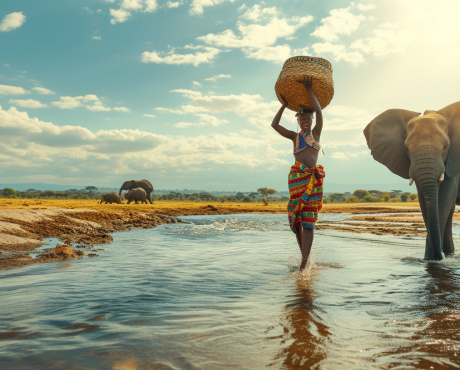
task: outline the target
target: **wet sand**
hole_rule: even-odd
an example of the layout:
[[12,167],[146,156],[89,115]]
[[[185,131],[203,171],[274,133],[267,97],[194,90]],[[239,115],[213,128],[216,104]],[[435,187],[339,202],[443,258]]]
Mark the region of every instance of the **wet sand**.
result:
[[[220,203],[168,201],[157,201],[152,204],[100,204],[95,200],[58,200],[0,199],[0,270],[15,268],[35,263],[48,262],[60,259],[94,255],[92,247],[96,244],[112,243],[112,237],[109,233],[139,228],[152,228],[165,223],[181,222],[176,217],[188,215],[205,215],[254,213],[265,214],[286,212],[286,203],[271,203],[267,206],[253,203]],[[390,235],[425,236],[426,232],[418,203],[364,203],[348,204],[324,204],[322,213],[337,213],[366,214],[366,216],[354,216],[342,221],[317,222],[317,230],[328,229],[348,232]],[[45,238],[56,238],[64,244],[76,246],[84,250],[83,254],[60,255],[47,251],[35,258],[30,257],[29,253],[39,247],[43,246]],[[453,220],[460,220],[460,214],[456,212]]]

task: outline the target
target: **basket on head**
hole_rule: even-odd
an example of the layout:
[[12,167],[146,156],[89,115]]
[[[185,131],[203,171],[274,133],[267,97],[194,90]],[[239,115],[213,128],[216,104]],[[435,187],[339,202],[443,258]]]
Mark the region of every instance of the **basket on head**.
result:
[[303,56],[296,56],[288,59],[284,64],[281,72],[275,85],[275,91],[278,98],[282,103],[281,94],[288,103],[287,108],[292,110],[298,112],[300,108],[313,108],[313,104],[303,84],[304,77],[312,77],[312,89],[322,109],[324,109],[330,102],[334,94],[334,88],[332,76],[332,67],[329,61],[322,58]]

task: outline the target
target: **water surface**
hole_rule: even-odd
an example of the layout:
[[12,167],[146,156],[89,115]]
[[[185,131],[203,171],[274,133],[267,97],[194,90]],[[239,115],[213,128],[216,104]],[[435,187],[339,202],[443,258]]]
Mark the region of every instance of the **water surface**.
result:
[[[457,368],[460,364],[459,326],[460,322],[459,291],[460,258],[455,257],[436,264],[423,262],[424,242],[423,238],[409,238],[320,230],[316,232],[311,263],[305,273],[299,274],[300,253],[294,235],[289,229],[286,215],[184,216],[191,224],[164,225],[150,230],[137,230],[113,234],[115,243],[105,246],[99,257],[36,265],[0,273],[0,369],[7,369],[263,369],[320,369]],[[347,215],[322,214],[322,220],[339,221]]]

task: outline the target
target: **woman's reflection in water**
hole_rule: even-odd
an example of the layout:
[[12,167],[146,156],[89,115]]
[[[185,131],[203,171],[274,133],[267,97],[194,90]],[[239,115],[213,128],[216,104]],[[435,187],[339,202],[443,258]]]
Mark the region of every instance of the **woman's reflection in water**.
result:
[[286,315],[282,319],[281,323],[284,333],[280,336],[272,339],[281,339],[280,343],[282,348],[276,356],[272,365],[278,364],[281,360],[283,368],[292,369],[313,369],[327,356],[326,349],[326,342],[329,335],[330,335],[329,328],[324,322],[321,317],[322,310],[313,304],[317,295],[310,285],[302,284],[298,282],[295,293],[291,298],[285,308]]

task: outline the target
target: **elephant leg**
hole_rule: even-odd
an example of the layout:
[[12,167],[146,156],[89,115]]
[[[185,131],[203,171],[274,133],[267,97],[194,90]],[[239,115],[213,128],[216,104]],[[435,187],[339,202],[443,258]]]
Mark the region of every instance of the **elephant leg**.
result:
[[[147,194],[147,199],[150,203],[151,204],[153,204],[151,200],[151,194],[149,194],[151,193]],[[146,200],[146,204],[148,204],[147,202]]]
[[455,204],[451,210],[450,214],[447,220],[444,232],[443,243],[443,251],[446,257],[454,254],[455,251],[454,246],[452,235],[452,221],[455,208]]
[[439,214],[440,224],[443,229],[442,231],[443,239],[442,243],[443,247],[443,251],[446,256],[454,254],[454,245],[452,237],[452,220],[455,209],[455,204],[457,196],[459,176],[457,176],[452,178],[446,177],[440,186],[438,204],[439,202]]

